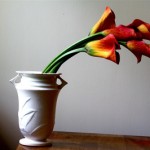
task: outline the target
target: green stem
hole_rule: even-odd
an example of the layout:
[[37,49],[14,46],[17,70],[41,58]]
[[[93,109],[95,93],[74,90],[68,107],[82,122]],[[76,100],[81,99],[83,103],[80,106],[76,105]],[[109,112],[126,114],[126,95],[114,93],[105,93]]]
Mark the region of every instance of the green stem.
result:
[[49,72],[50,73],[56,73],[60,67],[63,63],[63,60],[59,61]]
[[118,41],[119,44],[125,46],[126,47],[127,46],[127,42],[123,41]]
[[100,32],[97,33],[89,36],[88,36],[85,38],[77,42],[66,49],[62,52],[49,63],[42,72],[43,73],[48,73],[49,71],[48,72],[49,68],[53,62],[54,62],[60,57],[66,53],[74,49],[80,48],[85,46],[86,44],[87,43],[92,40],[96,40],[97,38],[104,37],[104,35]]
[[76,50],[71,50],[65,53],[52,62],[51,65],[50,64],[48,68],[47,68],[45,73],[49,73],[47,72],[52,73],[56,73],[57,71],[63,63],[73,56],[79,53],[80,52],[86,52],[86,50],[82,47],[83,48],[74,49]]

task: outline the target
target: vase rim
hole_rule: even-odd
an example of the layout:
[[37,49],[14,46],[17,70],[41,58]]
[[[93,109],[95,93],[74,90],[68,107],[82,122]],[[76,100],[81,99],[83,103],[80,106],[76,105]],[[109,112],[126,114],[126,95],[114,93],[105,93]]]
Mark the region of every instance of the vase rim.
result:
[[35,75],[61,75],[61,73],[43,73],[40,71],[16,71],[16,73],[21,74]]

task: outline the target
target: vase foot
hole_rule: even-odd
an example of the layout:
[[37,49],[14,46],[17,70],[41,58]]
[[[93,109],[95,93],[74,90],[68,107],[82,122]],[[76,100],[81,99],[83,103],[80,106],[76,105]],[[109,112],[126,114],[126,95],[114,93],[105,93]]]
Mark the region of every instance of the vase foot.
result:
[[47,141],[36,141],[25,138],[21,139],[20,138],[19,142],[21,145],[30,146],[51,146],[52,145],[50,141],[46,140]]

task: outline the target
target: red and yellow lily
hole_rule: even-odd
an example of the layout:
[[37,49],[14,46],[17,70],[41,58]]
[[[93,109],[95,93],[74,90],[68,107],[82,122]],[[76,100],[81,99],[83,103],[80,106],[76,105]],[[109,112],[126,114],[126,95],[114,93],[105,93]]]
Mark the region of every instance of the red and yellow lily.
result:
[[[110,35],[108,34],[113,34],[117,40],[125,40],[125,41],[133,39],[141,39],[141,34],[137,33],[134,29],[132,25],[124,26],[126,25],[120,25],[116,27],[115,19],[115,15],[113,11],[108,7],[106,7],[106,8],[100,19],[98,21],[93,27],[92,30],[91,30],[89,35],[92,35],[99,32],[105,36]],[[147,23],[146,25],[148,26]]]
[[103,38],[99,40],[95,40],[90,42],[86,44],[85,48],[86,48],[88,54],[92,56],[99,57],[101,57],[112,61],[118,64],[119,64],[120,56],[119,58],[119,53],[115,51],[117,50],[115,49],[120,49],[120,47],[117,41],[114,36],[115,35],[110,34],[109,35],[104,38]]
[[91,30],[89,35],[91,35],[104,30],[106,29],[113,28],[116,26],[115,19],[115,15],[113,11],[108,7],[106,7],[106,8],[100,19],[98,21],[93,27]]

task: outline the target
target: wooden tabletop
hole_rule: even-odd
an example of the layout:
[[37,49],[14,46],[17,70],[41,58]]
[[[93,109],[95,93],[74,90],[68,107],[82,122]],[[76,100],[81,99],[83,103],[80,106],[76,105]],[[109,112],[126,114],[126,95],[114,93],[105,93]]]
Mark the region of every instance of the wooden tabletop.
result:
[[57,131],[53,132],[49,139],[51,140],[52,146],[44,147],[30,147],[26,146],[18,145],[17,150],[150,150],[150,137],[143,137],[131,136],[111,135],[96,134],[82,133],[61,132],[55,132]]

